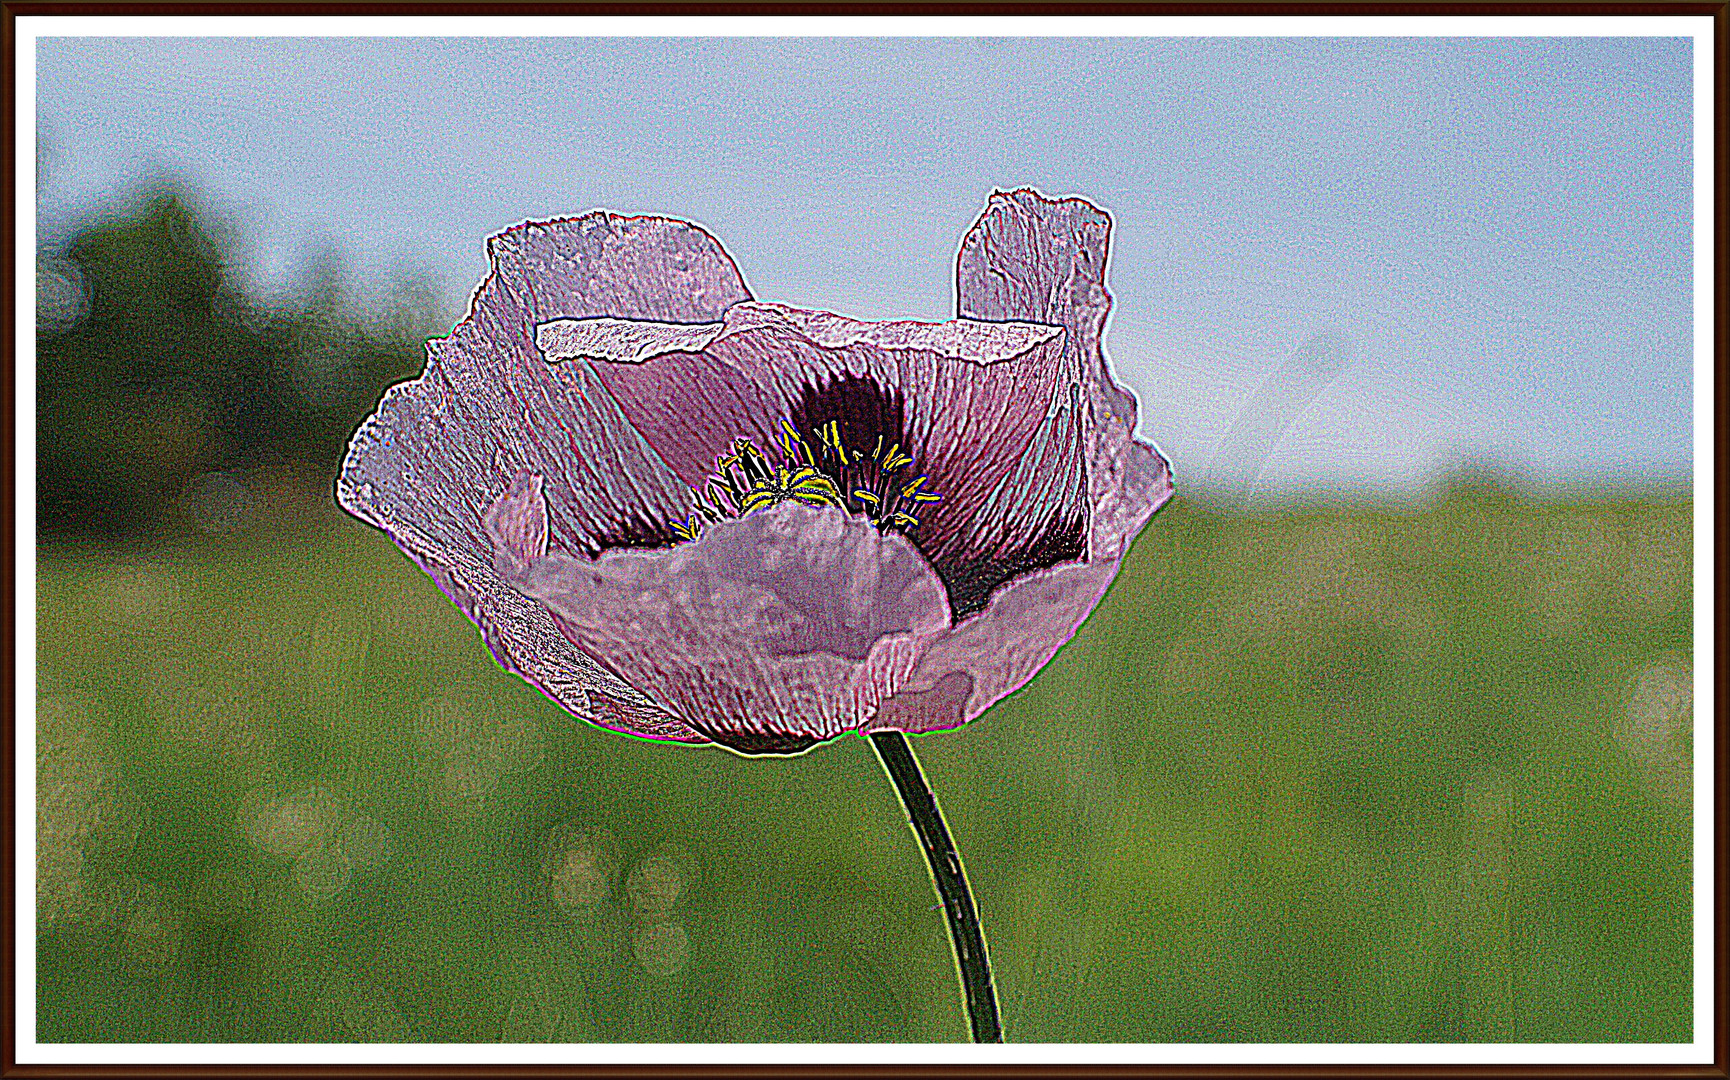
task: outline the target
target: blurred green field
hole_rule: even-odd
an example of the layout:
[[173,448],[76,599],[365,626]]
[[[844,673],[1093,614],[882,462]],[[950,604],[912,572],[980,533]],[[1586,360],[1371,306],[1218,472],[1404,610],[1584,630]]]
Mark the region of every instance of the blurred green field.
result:
[[[1179,499],[1154,519],[1100,610],[1034,684],[966,729],[914,741],[967,864],[987,932],[1009,1041],[1686,1041],[1691,1039],[1692,504],[1688,500],[1538,502],[1459,491],[1418,512],[1347,509],[1229,517]],[[383,536],[336,519],[313,527],[153,552],[54,547],[38,555],[38,1038],[42,1041],[925,1041],[967,1036],[948,945],[919,849],[867,742],[852,737],[785,761],[642,742],[583,725],[495,666],[469,622]]]

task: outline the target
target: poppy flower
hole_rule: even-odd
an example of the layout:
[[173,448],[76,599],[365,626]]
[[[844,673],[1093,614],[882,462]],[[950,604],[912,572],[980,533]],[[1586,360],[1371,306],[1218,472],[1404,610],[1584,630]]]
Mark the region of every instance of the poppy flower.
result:
[[490,240],[491,272],[450,337],[430,343],[424,375],[392,388],[354,437],[337,486],[341,505],[389,534],[477,624],[496,659],[581,719],[646,738],[723,745],[745,754],[793,754],[850,731],[924,732],[960,726],[1023,685],[1068,641],[1111,583],[1129,543],[1172,491],[1167,460],[1135,436],[1136,402],[1114,379],[1100,344],[1111,302],[1104,283],[1111,219],[1088,201],[998,192],[960,246],[955,320],[868,322],[756,300],[722,245],[696,224],[607,213],[516,226]]

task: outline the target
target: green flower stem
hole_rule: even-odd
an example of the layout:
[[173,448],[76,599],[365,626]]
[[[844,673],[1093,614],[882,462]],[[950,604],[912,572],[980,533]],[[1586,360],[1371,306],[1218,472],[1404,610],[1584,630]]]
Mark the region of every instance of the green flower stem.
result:
[[896,731],[871,732],[870,738],[909,815],[910,822],[926,854],[933,880],[946,914],[974,1043],[1001,1043],[1003,1039],[994,986],[980,923],[959,857],[935,799],[903,733]]

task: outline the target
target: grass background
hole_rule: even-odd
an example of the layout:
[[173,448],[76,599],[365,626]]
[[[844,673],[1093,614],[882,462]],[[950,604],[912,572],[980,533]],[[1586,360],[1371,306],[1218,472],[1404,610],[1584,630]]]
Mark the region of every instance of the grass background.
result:
[[[968,867],[988,937],[1010,1041],[1685,1041],[1691,1038],[1692,503],[1681,497],[1530,498],[1465,487],[1410,512],[1360,507],[1231,516],[1181,498],[1155,517],[1099,611],[1033,684],[964,730],[914,740]],[[494,664],[471,625],[384,537],[332,513],[328,519],[153,550],[63,545],[38,552],[38,1036],[41,1041],[954,1040],[967,1036],[943,923],[916,843],[866,741],[851,737],[785,761],[640,742],[581,724]]]

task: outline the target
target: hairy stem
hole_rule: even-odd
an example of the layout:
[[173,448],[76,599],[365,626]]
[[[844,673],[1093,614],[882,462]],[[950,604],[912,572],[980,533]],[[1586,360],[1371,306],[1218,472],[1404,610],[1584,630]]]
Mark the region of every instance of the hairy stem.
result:
[[974,1043],[999,1043],[1003,1041],[995,991],[981,928],[962,864],[936,802],[904,734],[898,731],[871,732],[870,738],[909,815],[910,822],[926,854],[933,882],[945,910]]

